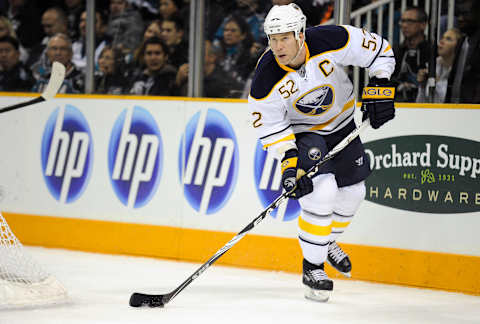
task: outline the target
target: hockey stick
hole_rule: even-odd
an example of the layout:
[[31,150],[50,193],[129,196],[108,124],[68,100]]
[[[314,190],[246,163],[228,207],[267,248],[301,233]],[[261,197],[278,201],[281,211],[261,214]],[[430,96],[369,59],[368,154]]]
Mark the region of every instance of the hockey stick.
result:
[[[273,201],[266,209],[219,250],[179,286],[171,292],[166,294],[157,295],[138,293],[133,293],[130,298],[129,304],[133,307],[147,306],[152,307],[162,307],[170,301],[199,276],[218,259],[224,254],[246,235],[250,231],[263,220],[266,216],[280,205],[295,189],[294,187],[291,191],[285,192]],[[334,157],[339,152],[345,148],[352,141],[359,136],[360,132],[370,125],[369,119],[366,119],[363,123],[340,142],[330,151],[317,164],[310,168],[304,176],[311,177],[316,173],[323,164]]]
[[58,62],[53,62],[52,69],[49,81],[46,88],[42,94],[38,97],[28,101],[5,107],[0,109],[0,113],[4,113],[13,110],[28,106],[48,100],[53,98],[57,93],[60,87],[63,82],[65,75],[65,66]]

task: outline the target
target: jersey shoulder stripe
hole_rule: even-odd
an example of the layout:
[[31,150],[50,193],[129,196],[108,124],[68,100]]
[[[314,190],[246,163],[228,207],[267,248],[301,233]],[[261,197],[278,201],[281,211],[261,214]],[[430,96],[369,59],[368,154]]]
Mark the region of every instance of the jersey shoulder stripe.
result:
[[278,64],[275,59],[273,52],[269,49],[260,59],[255,70],[251,86],[250,96],[257,100],[262,99],[268,96],[268,95],[274,87],[288,72],[282,69]]
[[345,27],[334,25],[328,25],[326,26],[319,26],[307,28],[305,35],[306,35],[306,42],[308,46],[310,53],[311,57],[321,54],[325,52],[339,50],[347,45],[350,37],[348,32]]

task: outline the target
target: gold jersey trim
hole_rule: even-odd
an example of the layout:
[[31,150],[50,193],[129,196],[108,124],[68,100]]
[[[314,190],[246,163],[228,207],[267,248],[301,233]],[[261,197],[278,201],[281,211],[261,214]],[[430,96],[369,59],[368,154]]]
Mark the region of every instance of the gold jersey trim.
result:
[[354,106],[355,101],[353,97],[351,100],[346,103],[342,109],[342,111],[332,118],[324,123],[313,126],[309,130],[315,131],[313,130],[321,130],[327,126],[331,123],[343,113]]

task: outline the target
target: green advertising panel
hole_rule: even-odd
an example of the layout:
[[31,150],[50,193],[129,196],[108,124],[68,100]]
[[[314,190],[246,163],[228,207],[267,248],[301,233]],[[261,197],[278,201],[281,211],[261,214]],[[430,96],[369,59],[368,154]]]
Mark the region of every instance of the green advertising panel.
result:
[[365,143],[365,150],[370,160],[370,165],[373,171],[366,182],[367,190],[366,199],[377,204],[405,210],[428,213],[463,213],[480,211],[480,142],[455,137],[426,135],[414,135],[388,138]]

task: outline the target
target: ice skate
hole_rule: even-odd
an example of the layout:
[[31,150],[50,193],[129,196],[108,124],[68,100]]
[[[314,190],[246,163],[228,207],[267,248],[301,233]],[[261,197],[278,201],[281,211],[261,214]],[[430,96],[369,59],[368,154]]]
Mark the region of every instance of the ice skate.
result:
[[331,293],[333,289],[333,281],[329,279],[324,270],[324,264],[318,265],[313,264],[304,259],[303,262],[303,283],[305,286],[305,297],[308,299],[320,302],[326,302],[329,300]]
[[352,266],[350,260],[348,256],[335,241],[334,241],[329,244],[328,249],[327,262],[334,268],[345,276],[351,278],[351,270]]

